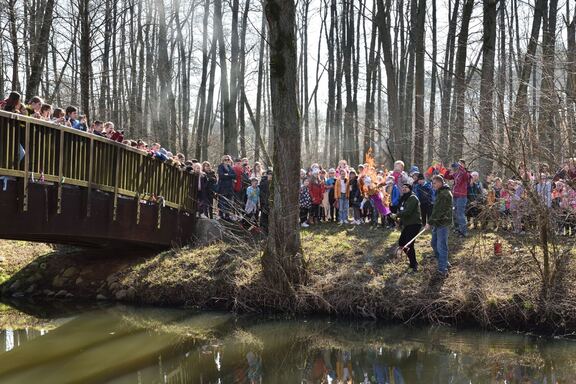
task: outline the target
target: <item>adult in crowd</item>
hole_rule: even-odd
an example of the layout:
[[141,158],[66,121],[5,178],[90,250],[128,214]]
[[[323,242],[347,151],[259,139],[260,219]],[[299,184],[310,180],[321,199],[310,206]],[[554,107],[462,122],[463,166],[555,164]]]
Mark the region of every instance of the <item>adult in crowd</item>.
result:
[[219,192],[218,202],[219,214],[222,219],[227,220],[231,220],[232,204],[234,197],[234,183],[236,179],[236,175],[234,170],[232,167],[232,159],[229,155],[222,156],[222,161],[218,168],[218,194]]
[[459,163],[452,163],[452,170],[447,172],[445,178],[454,181],[453,190],[453,200],[455,219],[455,230],[459,237],[467,237],[467,225],[466,212],[468,197],[468,188],[470,180],[470,174],[466,168],[466,164],[464,160],[459,160]]
[[268,224],[270,205],[270,187],[272,180],[272,171],[268,170],[262,178],[260,182],[260,205],[261,209],[260,220],[260,224],[262,229],[266,234],[268,231]]
[[446,277],[448,272],[448,242],[449,228],[452,222],[452,215],[453,197],[449,187],[445,182],[443,177],[439,175],[435,175],[432,179],[432,183],[433,187],[436,192],[436,198],[426,229],[432,228],[432,240],[431,244],[433,249],[434,255],[438,261],[438,272],[442,277]]
[[402,228],[402,230],[399,241],[399,245],[407,255],[409,260],[409,267],[412,272],[417,272],[418,268],[418,264],[416,259],[415,242],[409,245],[406,245],[417,236],[422,226],[420,206],[420,203],[417,197],[413,192],[412,185],[406,182],[402,187],[402,195],[400,199],[400,207],[397,215],[393,216],[399,220]]
[[413,191],[416,195],[420,203],[421,217],[422,221],[422,225],[426,225],[431,214],[433,205],[433,190],[432,186],[430,182],[426,180],[424,174],[418,173],[415,178],[415,182],[413,185]]

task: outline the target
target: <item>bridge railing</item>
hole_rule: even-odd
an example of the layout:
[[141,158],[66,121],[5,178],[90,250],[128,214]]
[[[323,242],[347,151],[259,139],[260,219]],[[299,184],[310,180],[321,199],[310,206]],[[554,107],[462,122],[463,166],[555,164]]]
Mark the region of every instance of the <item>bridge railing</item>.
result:
[[[54,183],[58,185],[60,201],[62,185],[72,185],[86,188],[89,196],[94,189],[114,194],[115,205],[119,195],[142,200],[153,200],[170,207],[193,212],[195,208],[195,177],[190,174],[130,147],[92,134],[26,116],[0,111],[0,176],[13,177],[35,182]],[[26,204],[28,183],[25,181],[23,209],[27,210]]]

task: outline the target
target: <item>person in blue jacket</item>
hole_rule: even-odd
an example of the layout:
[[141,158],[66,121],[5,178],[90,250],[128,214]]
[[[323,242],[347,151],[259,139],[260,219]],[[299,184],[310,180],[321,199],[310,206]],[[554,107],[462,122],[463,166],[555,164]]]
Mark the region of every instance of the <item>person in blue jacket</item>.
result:
[[[386,179],[385,193],[390,197],[390,209],[393,214],[397,214],[400,205],[400,201],[401,195],[400,190],[396,184],[393,176],[388,176]],[[395,221],[389,215],[388,217],[387,228],[394,228],[396,225]]]
[[424,174],[418,173],[415,181],[413,190],[420,202],[420,206],[421,214],[422,225],[425,226],[431,214],[433,206],[433,198],[434,192],[431,183],[425,179]]

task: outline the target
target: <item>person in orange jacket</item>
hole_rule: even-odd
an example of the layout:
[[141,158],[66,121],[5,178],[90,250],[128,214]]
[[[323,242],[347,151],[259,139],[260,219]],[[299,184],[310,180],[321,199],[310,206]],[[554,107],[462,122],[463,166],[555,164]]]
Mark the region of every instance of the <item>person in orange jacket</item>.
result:
[[349,201],[350,191],[350,184],[348,176],[347,171],[341,169],[339,174],[335,181],[334,194],[338,202],[338,210],[339,218],[338,216],[339,224],[341,225],[348,222]]

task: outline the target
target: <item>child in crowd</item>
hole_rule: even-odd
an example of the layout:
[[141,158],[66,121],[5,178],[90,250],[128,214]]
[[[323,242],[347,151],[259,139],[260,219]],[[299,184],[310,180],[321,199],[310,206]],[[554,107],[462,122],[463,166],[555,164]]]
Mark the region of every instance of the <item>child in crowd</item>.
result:
[[249,220],[256,222],[258,221],[258,212],[260,197],[259,180],[255,176],[251,180],[251,185],[246,189],[247,199],[246,198],[245,212]]
[[255,162],[252,170],[250,176],[251,180],[252,178],[256,178],[259,183],[263,175],[262,167],[260,162]]
[[27,111],[28,116],[36,118],[41,118],[41,110],[42,106],[44,103],[42,99],[38,96],[34,96],[29,100],[28,105],[26,108],[26,113]]
[[349,196],[350,206],[353,211],[353,224],[358,225],[362,224],[362,216],[360,207],[362,199],[362,195],[358,178],[356,172],[352,169],[349,174],[350,178],[350,192]]
[[84,130],[81,128],[83,128],[79,119],[78,118],[78,112],[76,107],[72,106],[68,106],[65,111],[65,120],[69,125],[72,128],[80,130]]
[[319,176],[320,180],[324,187],[324,190],[322,198],[321,209],[320,207],[322,217],[322,221],[328,221],[330,214],[330,213],[329,191],[326,185],[327,179],[326,177],[327,173],[324,169],[322,171],[321,169]]
[[55,108],[52,117],[51,121],[58,124],[63,125],[69,125],[65,118],[65,113],[63,109],[61,108]]
[[217,182],[217,178],[216,173],[212,170],[211,163],[207,161],[202,163],[202,170],[205,175],[206,179],[206,186],[203,198],[204,215],[213,220],[213,204],[215,197],[215,193]]
[[338,221],[340,225],[348,223],[349,200],[350,194],[350,184],[347,172],[342,168],[340,170],[339,176],[336,178],[334,192],[335,190],[335,196],[338,200],[338,206],[339,214]]
[[312,208],[311,208],[309,224],[319,224],[321,217],[321,213],[320,211],[323,198],[324,190],[324,184],[320,180],[319,175],[319,169],[314,168],[313,174],[310,178],[309,188],[312,200]]
[[52,115],[52,105],[48,104],[43,104],[40,110],[40,116],[39,118],[45,121],[51,121]]
[[393,177],[395,185],[397,186],[399,191],[400,191],[401,186],[405,184],[411,184],[408,174],[404,171],[405,165],[404,161],[399,160],[394,163],[394,169],[391,175]]
[[325,183],[325,188],[328,193],[329,211],[330,209],[329,216],[328,215],[330,221],[336,221],[338,213],[337,206],[337,201],[334,188],[335,188],[336,178],[336,169],[332,168],[328,170],[328,177]]
[[308,219],[309,212],[312,206],[312,200],[309,189],[309,179],[304,179],[300,188],[299,198],[300,216],[300,223],[303,228],[308,228],[309,224],[307,223]]
[[481,216],[482,209],[485,205],[485,193],[482,185],[480,181],[479,172],[471,172],[471,177],[470,182],[468,186],[467,197],[467,205],[466,216],[468,220],[468,223],[472,222],[474,227],[475,228],[479,227],[479,220]]

